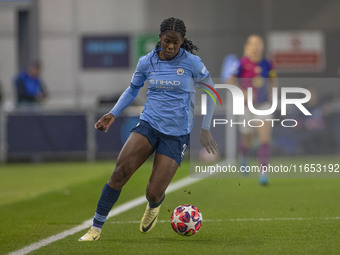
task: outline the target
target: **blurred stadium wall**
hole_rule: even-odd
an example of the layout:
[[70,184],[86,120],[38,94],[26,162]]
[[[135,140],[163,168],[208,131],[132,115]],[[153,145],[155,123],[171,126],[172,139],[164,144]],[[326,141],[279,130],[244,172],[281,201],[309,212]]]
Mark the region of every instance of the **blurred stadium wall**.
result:
[[[185,20],[188,32],[187,37],[200,47],[199,55],[204,61],[213,77],[219,77],[224,57],[231,53],[242,55],[244,41],[249,34],[256,33],[266,37],[271,31],[318,31],[323,34],[325,54],[325,67],[317,72],[278,73],[280,77],[339,77],[340,60],[340,21],[339,17],[340,2],[336,0],[299,1],[291,0],[284,1],[278,0],[175,0],[169,1],[157,0],[36,0],[6,1],[0,0],[0,80],[3,92],[3,109],[10,113],[14,108],[14,89],[12,81],[15,74],[33,60],[40,59],[43,64],[43,77],[49,93],[49,98],[43,106],[44,111],[56,111],[60,114],[71,109],[76,114],[81,108],[87,119],[81,119],[77,125],[82,126],[88,123],[88,130],[82,130],[81,134],[95,140],[94,134],[88,132],[100,111],[89,114],[85,111],[96,109],[100,97],[119,95],[129,85],[136,61],[136,49],[131,41],[138,35],[158,34],[160,24],[163,19],[173,16]],[[131,39],[130,63],[128,67],[107,69],[83,69],[82,64],[82,37],[87,36],[104,36],[126,36]],[[88,141],[79,147],[89,149],[88,158],[93,158],[96,147]],[[0,139],[6,139],[6,129],[12,130],[2,122],[5,129],[0,130]],[[5,155],[7,149],[4,141],[1,141],[0,154]],[[61,150],[55,142],[49,145],[50,151]],[[329,91],[334,95],[340,96],[340,89],[335,87]],[[49,136],[58,141],[58,136],[50,130]],[[12,135],[15,139],[16,133],[9,131]],[[54,126],[53,122],[45,124]],[[331,127],[336,130],[337,125]],[[72,132],[69,137],[75,136]],[[13,117],[10,121],[17,120]],[[41,129],[45,130],[42,124]],[[18,146],[23,142],[19,141]]]
[[[44,65],[43,76],[50,95],[47,105],[53,107],[57,106],[92,105],[97,101],[97,97],[101,95],[120,93],[129,83],[135,62],[131,62],[130,68],[124,68],[108,70],[82,70],[81,65],[81,37],[85,35],[119,34],[132,36],[138,34],[158,32],[160,22],[166,17],[173,16],[183,18],[188,28],[188,37],[194,41],[200,48],[200,55],[214,77],[218,77],[224,56],[230,53],[242,54],[243,43],[247,35],[251,33],[258,33],[265,36],[269,32],[273,30],[319,30],[324,33],[326,45],[326,68],[322,71],[314,74],[308,73],[319,77],[333,77],[338,76],[340,53],[339,47],[340,43],[340,22],[337,11],[340,7],[340,2],[336,0],[301,1],[259,0],[255,1],[249,0],[214,0],[210,1],[202,0],[174,0],[170,1],[160,0],[96,0],[26,0],[24,1],[0,1],[0,79],[3,84],[6,104],[13,102],[13,93],[12,78],[17,71],[25,66],[30,59],[41,59]],[[26,43],[18,41],[19,32]],[[19,25],[19,15],[22,21]]]

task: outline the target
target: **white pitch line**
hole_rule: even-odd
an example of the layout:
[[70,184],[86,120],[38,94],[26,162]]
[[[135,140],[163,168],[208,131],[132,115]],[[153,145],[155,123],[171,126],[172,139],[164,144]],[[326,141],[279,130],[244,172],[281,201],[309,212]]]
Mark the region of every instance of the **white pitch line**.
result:
[[[92,226],[92,218],[85,221],[81,224],[71,229],[62,232],[37,242],[31,244],[25,247],[15,251],[8,253],[8,255],[25,255],[40,248],[67,237]],[[122,204],[114,208],[109,214],[107,218],[113,217],[124,212],[140,205],[146,202],[145,196],[141,196],[128,202]],[[181,188],[194,183],[203,179],[186,177],[169,185],[167,189],[166,194],[177,190]]]
[[[319,220],[340,220],[340,217],[324,217],[316,218],[318,217],[300,218],[292,218],[286,217],[288,218],[240,218],[220,219],[204,219],[203,222],[242,222],[263,221],[300,221]],[[139,224],[141,220],[133,220],[129,221],[113,221],[108,224]],[[158,220],[157,223],[169,223],[170,225],[170,220]]]

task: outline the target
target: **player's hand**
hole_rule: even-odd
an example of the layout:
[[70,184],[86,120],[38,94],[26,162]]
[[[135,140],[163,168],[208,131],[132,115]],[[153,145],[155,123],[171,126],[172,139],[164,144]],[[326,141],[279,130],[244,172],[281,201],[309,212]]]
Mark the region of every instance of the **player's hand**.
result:
[[218,148],[217,144],[213,138],[211,133],[210,131],[205,129],[201,129],[200,136],[200,142],[203,147],[205,147],[205,148],[209,154],[212,153],[214,154],[218,152]]
[[94,128],[98,130],[103,131],[103,129],[105,133],[107,133],[110,127],[115,120],[114,114],[108,113],[104,115],[95,123]]

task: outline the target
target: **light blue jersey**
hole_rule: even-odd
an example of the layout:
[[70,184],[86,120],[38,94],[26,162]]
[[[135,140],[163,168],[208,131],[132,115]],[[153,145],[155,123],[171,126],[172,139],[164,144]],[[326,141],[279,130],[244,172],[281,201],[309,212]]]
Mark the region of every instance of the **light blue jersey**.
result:
[[[177,56],[171,60],[163,60],[159,58],[158,54],[154,51],[140,58],[135,72],[132,78],[130,88],[139,90],[143,86],[145,81],[148,80],[149,86],[148,85],[147,99],[142,113],[140,119],[146,121],[155,129],[164,134],[169,135],[177,136],[189,134],[194,124],[194,112],[196,85],[202,82],[214,86],[210,78],[209,73],[201,60],[198,56],[192,54],[181,48]],[[203,128],[210,129],[211,116],[209,116],[207,123]],[[111,112],[115,116],[118,114],[116,105]]]

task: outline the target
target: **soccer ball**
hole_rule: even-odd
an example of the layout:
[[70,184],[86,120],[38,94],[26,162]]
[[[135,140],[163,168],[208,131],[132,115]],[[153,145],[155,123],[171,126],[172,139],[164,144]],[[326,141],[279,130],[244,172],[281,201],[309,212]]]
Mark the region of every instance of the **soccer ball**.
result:
[[202,225],[203,218],[201,213],[198,209],[198,208],[192,205],[186,204],[177,207],[173,212],[171,216],[171,225],[174,231],[178,234],[186,236],[191,236],[197,233],[200,229]]

